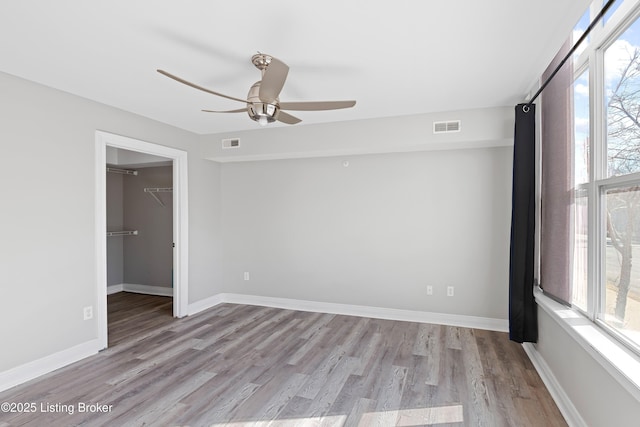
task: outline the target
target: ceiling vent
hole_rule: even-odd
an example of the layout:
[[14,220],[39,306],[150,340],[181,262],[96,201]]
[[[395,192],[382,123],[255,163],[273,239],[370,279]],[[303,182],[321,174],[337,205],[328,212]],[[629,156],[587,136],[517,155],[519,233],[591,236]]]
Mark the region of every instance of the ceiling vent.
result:
[[461,129],[461,120],[456,120],[454,121],[449,121],[433,122],[433,130],[434,134],[440,133],[444,133],[459,132]]
[[222,142],[222,148],[225,149],[234,148],[238,148],[240,145],[240,139],[238,138],[235,138],[231,139],[223,139]]

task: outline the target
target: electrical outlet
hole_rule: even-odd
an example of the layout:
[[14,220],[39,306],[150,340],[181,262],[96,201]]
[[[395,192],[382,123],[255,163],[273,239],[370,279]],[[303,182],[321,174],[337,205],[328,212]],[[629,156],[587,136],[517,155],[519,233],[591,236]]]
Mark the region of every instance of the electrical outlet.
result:
[[428,295],[433,295],[433,286],[429,285],[428,285],[426,289],[427,296]]
[[248,272],[244,272],[244,279],[245,281],[249,281],[250,279],[250,273]]
[[452,286],[448,286],[447,289],[447,296],[449,297],[453,297],[454,295],[454,287]]
[[83,308],[83,316],[84,320],[88,320],[93,318],[93,310],[92,306],[88,306]]

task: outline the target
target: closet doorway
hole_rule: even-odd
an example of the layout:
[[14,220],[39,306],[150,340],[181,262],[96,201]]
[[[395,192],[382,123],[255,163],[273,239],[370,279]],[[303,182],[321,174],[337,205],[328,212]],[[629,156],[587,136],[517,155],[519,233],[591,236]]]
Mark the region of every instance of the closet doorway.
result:
[[134,139],[98,131],[96,137],[96,224],[98,286],[97,290],[96,317],[98,324],[98,337],[103,348],[108,347],[109,333],[107,318],[107,295],[123,291],[173,298],[172,309],[173,318],[187,315],[187,193],[186,189],[187,163],[186,152]]

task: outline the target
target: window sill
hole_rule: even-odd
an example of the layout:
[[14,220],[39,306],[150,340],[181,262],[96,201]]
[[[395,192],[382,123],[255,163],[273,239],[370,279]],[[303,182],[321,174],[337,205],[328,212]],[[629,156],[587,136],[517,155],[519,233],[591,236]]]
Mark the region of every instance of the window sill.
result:
[[578,312],[557,302],[543,294],[543,292],[537,287],[534,291],[536,303],[556,321],[566,332],[636,399],[640,402],[640,357],[603,331],[598,326]]

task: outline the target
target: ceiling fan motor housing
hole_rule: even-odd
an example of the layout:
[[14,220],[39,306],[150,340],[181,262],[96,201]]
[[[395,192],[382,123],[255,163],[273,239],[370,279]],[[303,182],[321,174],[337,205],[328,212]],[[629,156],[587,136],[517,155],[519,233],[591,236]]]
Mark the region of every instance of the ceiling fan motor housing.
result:
[[260,80],[251,86],[247,99],[247,110],[249,117],[253,120],[263,124],[271,123],[277,120],[280,109],[278,103],[278,99],[271,103],[262,102],[259,97],[260,83]]

